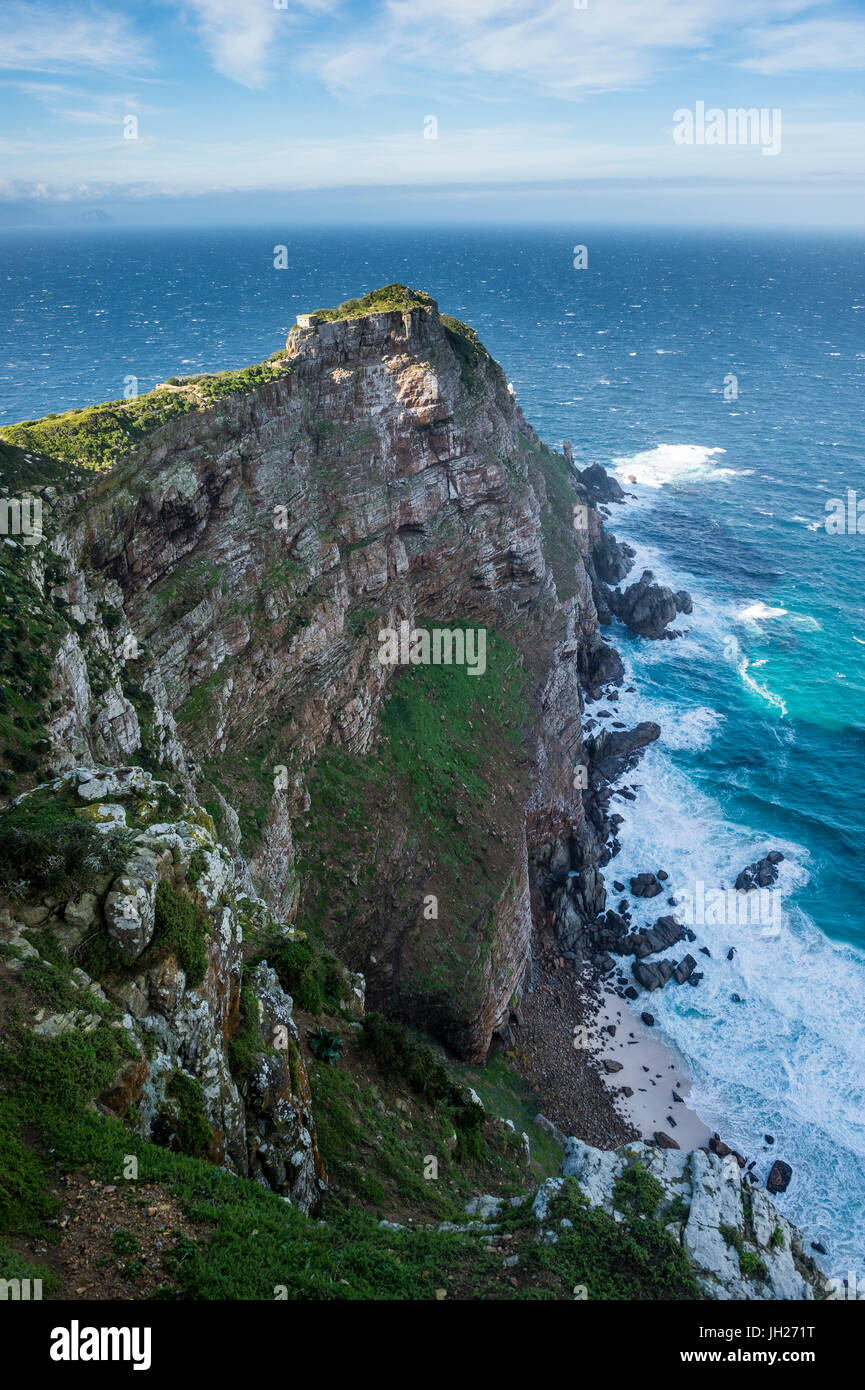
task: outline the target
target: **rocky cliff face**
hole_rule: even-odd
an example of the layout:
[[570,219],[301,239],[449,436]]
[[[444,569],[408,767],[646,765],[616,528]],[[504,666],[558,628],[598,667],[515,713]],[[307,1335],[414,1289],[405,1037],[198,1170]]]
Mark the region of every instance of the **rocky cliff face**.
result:
[[[374,1003],[432,1027],[468,1057],[482,1057],[521,985],[528,959],[532,910],[558,912],[572,866],[570,898],[582,922],[604,906],[598,866],[605,826],[588,822],[579,783],[581,682],[595,687],[617,673],[618,659],[599,633],[594,597],[597,574],[620,575],[628,566],[566,462],[546,449],[523,419],[503,375],[468,328],[442,316],[425,296],[411,296],[409,308],[344,318],[297,330],[261,379],[218,392],[209,378],[165,386],[152,420],[107,472],[67,477],[49,500],[50,550],[29,552],[33,589],[61,615],[49,645],[41,764],[55,774],[79,764],[141,762],[208,807],[245,890],[261,894],[276,915],[322,931],[352,967],[365,970]],[[491,637],[486,673],[381,664],[378,633],[401,625],[485,630]],[[86,424],[66,416],[65,457],[85,452]]]
[[[395,286],[296,329],[270,362],[241,372],[171,381],[140,402],[118,403],[6,429],[0,442],[2,486],[42,498],[45,541],[0,546],[6,605],[0,617],[0,739],[7,807],[0,809],[0,976],[17,979],[29,1010],[15,1066],[31,1065],[30,1038],[73,1042],[90,1069],[96,1107],[144,1137],[254,1179],[309,1213],[327,1184],[286,973],[317,949],[330,1005],[350,1028],[365,1004],[428,1029],[468,1060],[484,1059],[494,1032],[506,1033],[531,964],[532,926],[553,928],[560,950],[608,969],[609,949],[649,954],[667,943],[636,937],[607,905],[602,869],[616,849],[609,783],[659,732],[655,724],[583,738],[582,707],[622,678],[621,662],[601,630],[614,613],[645,636],[658,637],[691,600],[654,586],[650,573],[622,592],[634,555],[604,529],[600,507],[621,495],[608,477],[549,451],[524,419],[501,372],[471,332],[422,295]],[[711,1155],[646,1156],[665,1188],[683,1247],[711,1297],[747,1297],[722,1233],[758,1244],[774,1297],[807,1297],[811,1273],[793,1262],[794,1232],[718,1170]],[[571,1141],[565,1168],[598,1208],[616,1207],[610,1193],[634,1154],[603,1156]],[[430,661],[422,643],[438,631],[455,660]]]
[[243,944],[272,924],[265,903],[236,894],[231,856],[217,842],[210,816],[140,768],[130,768],[78,768],[19,797],[10,813],[16,828],[49,815],[58,829],[55,850],[65,843],[61,812],[68,808],[70,825],[91,835],[79,837],[71,855],[79,873],[53,881],[32,862],[33,847],[24,828],[6,832],[4,851],[19,837],[21,878],[7,888],[9,905],[0,911],[0,948],[8,972],[49,993],[31,1021],[35,1038],[50,1039],[116,1027],[123,1041],[110,1082],[97,1097],[97,1106],[145,1138],[208,1159],[235,1173],[256,1178],[307,1212],[315,1209],[325,1188],[325,1171],[316,1143],[309,1086],[293,1017],[293,1003],[265,962],[244,972]]

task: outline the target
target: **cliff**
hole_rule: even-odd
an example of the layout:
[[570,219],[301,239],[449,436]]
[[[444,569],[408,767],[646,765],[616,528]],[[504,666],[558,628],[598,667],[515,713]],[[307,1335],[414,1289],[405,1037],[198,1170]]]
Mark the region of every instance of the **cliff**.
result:
[[[433,1028],[459,1052],[481,1058],[522,983],[529,952],[533,859],[538,856],[542,892],[560,890],[570,868],[580,869],[579,911],[591,919],[604,901],[574,768],[581,763],[580,684],[615,672],[617,658],[601,639],[593,597],[591,548],[610,545],[594,507],[584,528],[571,523],[578,495],[570,468],[526,424],[500,370],[472,334],[423,296],[408,295],[409,308],[335,319],[292,331],[285,352],[260,369],[167,385],[146,398],[3,431],[22,463],[39,448],[68,471],[45,499],[47,544],[22,555],[47,640],[28,660],[42,738],[23,749],[17,726],[6,734],[7,753],[52,775],[80,764],[141,764],[203,802],[246,883],[278,916],[322,933],[352,968],[365,971],[372,1004]],[[488,631],[485,675],[473,676],[467,667],[384,666],[377,634],[400,626]]]
[[[605,909],[604,867],[616,849],[609,780],[659,733],[653,724],[583,739],[582,704],[621,678],[621,662],[600,629],[614,613],[651,638],[691,602],[643,579],[622,594],[633,555],[604,529],[601,510],[614,488],[601,469],[580,474],[527,425],[501,370],[468,327],[442,314],[427,295],[396,286],[304,319],[269,361],[237,372],[172,379],[149,395],[2,429],[1,490],[40,503],[41,533],[0,544],[5,603],[0,620],[0,742],[7,807],[0,809],[0,980],[10,1039],[0,1059],[0,1144],[20,1179],[0,1212],[0,1230],[43,1230],[56,1164],[112,1178],[138,1155],[160,1204],[182,1190],[185,1216],[206,1225],[184,1250],[171,1287],[197,1297],[269,1297],[285,1278],[285,1242],[294,1250],[292,1297],[370,1295],[367,1269],[344,1264],[342,1227],[291,1224],[328,1201],[386,1216],[363,1227],[366,1252],[399,1243],[407,1280],[467,1260],[463,1231],[445,1221],[434,1257],[395,1221],[407,1203],[428,1217],[458,1219],[468,1195],[497,1177],[500,1196],[523,1204],[527,1182],[559,1174],[562,1154],[534,1118],[502,1124],[474,1094],[494,1034],[508,1041],[531,970],[533,934],[606,971],[627,923]],[[609,1212],[560,1264],[564,1287],[578,1278],[587,1247],[605,1296],[631,1296],[608,1252],[628,1264],[634,1254]],[[697,1296],[687,1259],[656,1217],[656,1192],[651,1233],[676,1297]],[[264,1232],[262,1262],[238,1271],[235,1243],[247,1226]],[[526,1207],[530,1263],[549,1240]],[[440,1189],[418,1181],[431,1153],[447,1172]],[[509,1072],[495,1096],[522,1112]],[[404,1026],[422,1030],[451,1051],[442,1055]]]

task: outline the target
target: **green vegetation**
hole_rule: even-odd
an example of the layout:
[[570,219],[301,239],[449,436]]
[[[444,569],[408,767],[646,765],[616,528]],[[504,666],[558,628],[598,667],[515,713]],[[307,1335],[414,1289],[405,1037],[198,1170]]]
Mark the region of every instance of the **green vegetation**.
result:
[[397,1076],[416,1093],[423,1096],[431,1103],[445,1102],[461,1110],[468,1100],[465,1089],[457,1084],[440,1058],[420,1036],[399,1022],[386,1019],[380,1013],[367,1013],[363,1021],[362,1044],[374,1058],[378,1067],[385,1075]]
[[462,386],[469,396],[476,397],[481,393],[481,383],[479,377],[479,368],[483,367],[490,359],[475,330],[459,320],[443,313],[439,319],[448,341],[459,362]]
[[250,986],[244,984],[240,992],[237,1025],[229,1040],[227,1049],[230,1070],[236,1082],[249,1076],[253,1068],[255,1058],[261,1047],[258,1020],[258,1007],[256,997]]
[[181,1071],[175,1071],[171,1077],[166,1088],[166,1095],[173,1103],[168,1122],[175,1128],[171,1146],[192,1157],[206,1155],[212,1139],[211,1129],[207,1117],[202,1088],[198,1080]]
[[738,1256],[741,1273],[749,1278],[764,1279],[768,1276],[765,1264],[756,1251],[748,1248],[745,1244],[743,1236],[736,1226],[722,1225],[719,1230],[728,1246],[736,1250]]
[[182,392],[158,388],[152,392],[127,400],[122,399],[66,412],[60,415],[2,427],[3,437],[11,443],[29,451],[41,453],[71,465],[92,470],[103,470],[113,465],[118,458],[132,451],[136,444],[172,416],[195,409],[195,402]]
[[[103,1022],[89,1035],[77,1030],[55,1038],[38,1038],[27,1031],[20,1010],[13,1004],[10,1008],[5,1037],[0,1045],[0,1233],[26,1233],[45,1236],[45,1220],[53,1215],[55,1203],[50,1195],[49,1152],[59,1142],[73,1142],[74,1125],[85,1116],[87,1103],[109,1084],[123,1055],[125,1041],[120,1031]],[[41,1135],[42,1145],[34,1149],[32,1135]]]
[[783,1230],[780,1225],[776,1225],[773,1231],[770,1242],[773,1248],[784,1248],[785,1244],[785,1239]]
[[404,312],[416,309],[423,309],[428,311],[432,303],[430,296],[423,292],[413,290],[399,283],[395,283],[373,291],[362,297],[347,300],[334,309],[316,310],[315,313],[321,322],[359,318],[375,313]]
[[681,1195],[677,1195],[673,1200],[667,1214],[667,1222],[673,1222],[684,1223],[688,1220],[690,1209]]
[[[649,1196],[643,1177],[638,1176],[626,1195],[626,1218],[618,1223],[602,1210],[590,1208],[574,1179],[567,1179],[551,1205],[551,1224],[556,1226],[558,1240],[554,1245],[536,1244],[522,1258],[528,1271],[542,1269],[557,1273],[562,1282],[571,1281],[571,1287],[583,1287],[588,1300],[638,1300],[642,1301],[695,1300],[702,1296],[684,1251],[654,1218],[636,1210]],[[555,1225],[570,1220],[571,1226]]]
[[340,1010],[343,1000],[343,983],[336,966],[336,956],[318,942],[302,937],[293,938],[282,935],[270,935],[253,956],[250,965],[265,961],[276,972],[283,989],[292,997],[296,1007],[316,1016],[326,1011],[335,1012]]
[[204,906],[163,880],[158,885],[156,890],[154,935],[149,952],[168,950],[174,954],[185,973],[188,985],[195,987],[202,983],[207,966],[206,940],[210,932],[210,918]]
[[614,1184],[613,1203],[617,1210],[630,1213],[635,1216],[655,1217],[663,1195],[663,1186],[638,1159],[629,1163]]
[[58,584],[64,576],[64,563],[50,553],[16,550],[0,543],[0,765],[0,795],[13,795],[21,778],[32,779],[39,772],[48,744],[44,721],[43,703],[50,690],[50,666],[66,627],[58,609],[43,592],[40,575],[45,585]]
[[573,507],[577,500],[569,466],[564,458],[554,453],[539,441],[535,442],[521,435],[520,445],[530,461],[530,472],[539,475],[533,479],[541,495],[546,495],[547,501],[541,508],[541,525],[545,554],[552,568],[559,598],[564,601],[576,595],[576,553],[573,523]]
[[372,754],[360,757],[341,747],[328,747],[320,757],[310,781],[311,808],[308,825],[296,828],[304,890],[298,922],[307,933],[322,932],[343,958],[360,959],[377,944],[382,891],[376,860],[369,852],[370,844],[418,844],[435,871],[435,883],[426,889],[454,907],[447,925],[423,918],[416,888],[407,877],[391,911],[404,919],[411,944],[413,982],[417,991],[441,999],[443,1009],[470,1008],[483,982],[494,939],[494,906],[513,876],[514,862],[504,848],[517,832],[517,787],[523,783],[522,744],[532,721],[528,696],[531,678],[520,654],[501,634],[486,632],[486,672],[480,677],[470,675],[466,666],[409,665],[394,678],[381,719],[382,738]]
[[340,1035],[319,1025],[316,1030],[309,1035],[309,1046],[312,1053],[322,1062],[327,1065],[335,1066],[342,1054],[343,1042]]
[[110,468],[121,458],[132,453],[154,431],[176,416],[198,410],[231,394],[253,390],[283,376],[291,367],[280,354],[275,354],[270,360],[239,370],[177,378],[147,393],[128,399],[121,399],[2,427],[2,439],[22,450],[42,454],[71,467],[100,471]]
[[30,805],[26,802],[0,814],[0,886],[8,897],[23,899],[44,895],[74,898],[91,888],[100,875],[120,872],[129,852],[132,835],[122,830],[101,833],[86,821],[75,819],[65,805]]

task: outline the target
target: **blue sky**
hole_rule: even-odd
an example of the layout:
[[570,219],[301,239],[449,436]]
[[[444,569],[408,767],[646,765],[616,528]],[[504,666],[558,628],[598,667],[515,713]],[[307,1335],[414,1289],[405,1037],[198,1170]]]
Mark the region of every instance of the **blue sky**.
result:
[[[149,4],[5,2],[0,43],[0,221],[61,220],[98,207],[115,221],[276,220],[292,210],[299,218],[530,220],[573,219],[718,225],[742,222],[832,227],[861,226],[863,212],[865,9],[859,0],[585,0],[355,0],[150,0]],[[757,144],[683,145],[673,141],[675,111],[708,107],[780,110],[782,139],[778,156],[765,156]]]

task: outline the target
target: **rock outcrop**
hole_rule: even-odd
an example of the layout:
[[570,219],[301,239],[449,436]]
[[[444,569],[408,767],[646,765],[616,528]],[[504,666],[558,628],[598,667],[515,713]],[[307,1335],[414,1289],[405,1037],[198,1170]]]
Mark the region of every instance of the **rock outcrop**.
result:
[[[138,767],[116,768],[77,768],[17,799],[14,810],[25,813],[29,803],[65,808],[116,846],[117,862],[95,876],[92,889],[78,894],[71,886],[46,894],[22,877],[14,898],[0,916],[0,943],[12,973],[45,959],[49,969],[58,946],[74,968],[72,982],[81,1006],[58,1014],[44,1010],[33,1031],[51,1038],[87,1023],[87,1009],[94,998],[114,1008],[116,1027],[123,1029],[125,1061],[96,1103],[103,1112],[127,1121],[142,1137],[201,1155],[239,1175],[255,1177],[307,1213],[316,1209],[327,1182],[318,1149],[308,1081],[293,1016],[293,1001],[264,962],[244,977],[243,921],[268,915],[265,904],[238,894],[231,856],[217,841],[210,816]],[[242,1025],[254,1029],[241,1067],[233,1057],[232,1040]],[[194,1127],[201,1140],[190,1150],[187,1140]]]
[[540,1190],[534,1206],[542,1221],[551,1196],[566,1178],[573,1178],[592,1207],[617,1215],[617,1184],[628,1169],[638,1162],[661,1186],[658,1217],[685,1251],[705,1296],[718,1300],[812,1300],[825,1294],[825,1281],[812,1258],[804,1254],[802,1233],[776,1211],[768,1195],[747,1180],[733,1154],[724,1158],[701,1149],[689,1153],[640,1142],[606,1153],[569,1137],[562,1166],[563,1179],[550,1179]]
[[640,579],[624,590],[618,589],[606,592],[606,603],[610,612],[617,617],[632,631],[641,636],[656,640],[674,637],[676,633],[668,629],[668,624],[674,621],[679,613],[690,614],[693,610],[692,598],[685,590],[675,592],[668,587],[656,583],[652,571],[644,570]]
[[[618,486],[596,467],[580,478],[527,425],[500,370],[467,327],[445,317],[427,296],[399,291],[399,310],[320,313],[298,328],[269,364],[220,377],[179,378],[127,407],[104,408],[111,441],[127,432],[128,449],[112,458],[93,416],[68,415],[7,432],[23,470],[25,445],[49,453],[57,439],[69,471],[46,520],[47,544],[24,555],[34,600],[58,615],[41,654],[44,736],[37,751],[43,776],[88,763],[144,763],[208,809],[247,892],[262,896],[276,916],[319,925],[349,967],[367,973],[370,1005],[420,1022],[468,1057],[482,1058],[526,976],[533,911],[592,921],[605,903],[599,866],[609,855],[605,806],[574,772],[594,759],[606,776],[625,748],[581,746],[582,689],[594,694],[621,677],[621,661],[601,634],[595,596],[630,567],[630,555],[607,534],[592,499],[616,497]],[[490,673],[429,692],[409,665],[383,663],[379,634],[421,628],[484,629]],[[116,937],[133,949],[147,938],[150,900],[131,902],[133,876],[107,907]],[[432,697],[441,704],[442,746],[424,775],[429,736],[409,752],[421,709]],[[70,462],[107,454],[111,469],[88,474]],[[508,689],[505,729],[493,692]],[[441,795],[426,797],[421,783],[441,777]]]

